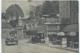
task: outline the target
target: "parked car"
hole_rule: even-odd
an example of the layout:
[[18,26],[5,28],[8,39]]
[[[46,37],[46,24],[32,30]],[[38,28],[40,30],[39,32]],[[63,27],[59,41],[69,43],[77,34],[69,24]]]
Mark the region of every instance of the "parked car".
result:
[[45,42],[44,35],[38,34],[40,35],[36,35],[32,36],[32,39],[31,39],[33,43],[44,43]]
[[18,45],[18,40],[16,36],[14,35],[16,34],[12,34],[8,37],[7,37],[5,41],[6,45]]

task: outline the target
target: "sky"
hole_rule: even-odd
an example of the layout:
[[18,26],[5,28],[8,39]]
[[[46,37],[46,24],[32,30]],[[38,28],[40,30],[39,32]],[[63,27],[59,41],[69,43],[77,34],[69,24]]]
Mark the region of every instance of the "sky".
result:
[[27,0],[23,1],[23,0],[22,1],[18,0],[20,1],[16,0],[2,0],[2,12],[5,12],[8,7],[13,4],[18,4],[20,6],[24,13],[24,15],[28,15],[30,10],[29,9],[30,6],[28,5],[30,5],[28,1]]
[[39,1],[37,3],[35,0],[31,0],[35,2],[28,2],[28,0],[2,0],[2,12],[5,12],[8,7],[13,4],[18,4],[20,6],[23,11],[25,16],[29,15],[30,9],[30,5],[31,5],[38,6],[36,5],[43,3]]

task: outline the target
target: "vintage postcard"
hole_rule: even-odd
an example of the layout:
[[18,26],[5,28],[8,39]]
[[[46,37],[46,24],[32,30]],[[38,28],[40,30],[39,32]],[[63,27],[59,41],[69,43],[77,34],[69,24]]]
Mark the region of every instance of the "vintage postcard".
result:
[[78,21],[79,13],[79,1],[77,0],[2,0],[2,5],[1,16],[2,30],[1,34],[2,32],[1,38],[2,36],[2,53],[79,53],[79,25]]

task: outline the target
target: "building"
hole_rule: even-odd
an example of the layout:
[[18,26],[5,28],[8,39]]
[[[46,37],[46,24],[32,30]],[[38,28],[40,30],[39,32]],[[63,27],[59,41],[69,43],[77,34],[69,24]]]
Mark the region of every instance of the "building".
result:
[[[78,1],[62,1],[58,3],[60,4],[59,10],[60,12],[61,26],[61,31],[65,33],[65,39],[68,41],[65,41],[68,48],[69,47],[74,48],[78,48],[78,42],[79,40],[78,35],[79,37],[78,32],[79,32],[78,29],[79,28],[78,25]],[[67,36],[67,37],[66,38],[66,36]],[[64,40],[63,39],[63,41],[64,41]]]

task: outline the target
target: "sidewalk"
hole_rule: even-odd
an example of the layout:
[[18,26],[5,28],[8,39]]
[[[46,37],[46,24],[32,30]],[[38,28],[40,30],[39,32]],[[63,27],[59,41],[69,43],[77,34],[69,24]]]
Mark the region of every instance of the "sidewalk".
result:
[[78,49],[67,47],[62,47],[61,45],[57,45],[47,44],[43,44],[39,43],[36,45],[40,45],[44,47],[44,46],[47,47],[60,49],[71,51],[78,52],[80,50]]

